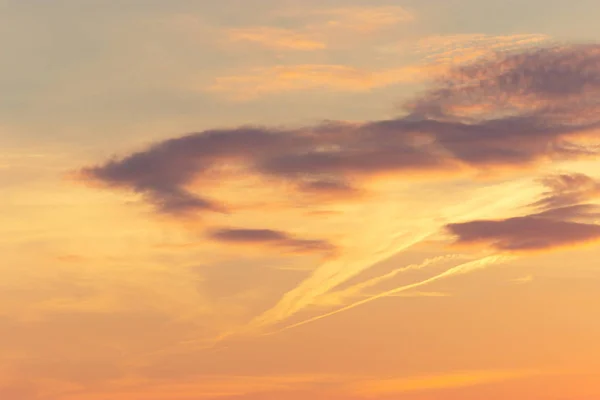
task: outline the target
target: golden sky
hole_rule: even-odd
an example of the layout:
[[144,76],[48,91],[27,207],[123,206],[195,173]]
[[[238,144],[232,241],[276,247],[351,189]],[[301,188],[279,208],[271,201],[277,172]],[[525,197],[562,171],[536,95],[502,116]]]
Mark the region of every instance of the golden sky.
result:
[[319,0],[0,0],[0,41],[5,52],[0,68],[0,315],[0,398],[11,400],[364,400],[368,399],[435,400],[584,400],[600,398],[600,323],[595,306],[600,300],[600,161],[600,53],[597,0]]

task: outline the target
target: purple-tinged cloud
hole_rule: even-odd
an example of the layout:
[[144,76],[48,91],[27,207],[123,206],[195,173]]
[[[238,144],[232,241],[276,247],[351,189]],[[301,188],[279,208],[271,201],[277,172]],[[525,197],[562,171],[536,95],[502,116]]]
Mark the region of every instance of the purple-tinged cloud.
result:
[[451,224],[447,226],[450,232],[458,237],[456,243],[463,245],[486,245],[499,251],[527,251],[544,250],[600,240],[600,225],[555,220],[531,216],[525,216],[499,220],[481,220],[455,224]]
[[264,182],[283,182],[294,188],[299,195],[321,193],[353,195],[362,189],[362,184],[376,175],[393,174],[399,179],[423,173],[441,174],[502,167],[530,168],[538,163],[597,156],[600,150],[598,136],[594,131],[600,128],[600,45],[566,45],[504,54],[453,69],[428,91],[406,106],[407,116],[394,119],[356,123],[331,122],[292,129],[272,129],[264,127],[247,127],[200,132],[165,141],[131,155],[81,170],[83,177],[114,187],[142,193],[160,212],[172,214],[200,211],[232,211],[227,206],[227,199],[215,199],[210,194],[210,187],[221,168],[236,165],[238,173],[261,176]]
[[568,110],[579,109],[587,105],[595,106],[600,92],[600,44],[572,44],[532,49],[520,52],[501,52],[484,60],[460,66],[451,70],[439,79],[436,85],[425,95],[411,103],[411,109],[413,113],[435,118],[446,117],[455,117],[465,111],[480,111],[479,115],[488,115],[526,111],[535,113],[550,114]]
[[334,245],[325,240],[307,239],[299,238],[282,231],[266,229],[220,228],[209,232],[208,236],[213,240],[223,243],[243,245],[249,245],[266,246],[278,250],[286,250],[299,253],[323,253],[332,256],[336,249]]
[[545,211],[536,214],[532,214],[532,216],[549,219],[558,220],[579,221],[586,222],[600,220],[600,206],[596,204],[576,204],[573,205],[549,209]]
[[548,188],[541,199],[532,205],[544,209],[550,209],[575,205],[584,202],[590,201],[600,196],[600,181],[586,175],[578,173],[573,173],[569,174],[560,174],[546,177],[541,180],[542,184]]
[[499,251],[523,251],[546,250],[554,248],[587,243],[600,240],[600,226],[596,222],[600,216],[600,206],[589,203],[577,203],[581,201],[587,201],[598,196],[598,181],[584,174],[560,174],[546,177],[540,180],[549,189],[542,196],[540,200],[531,205],[540,211],[528,215],[498,220],[478,220],[446,225],[447,230],[457,237],[456,244],[463,245],[485,245]]

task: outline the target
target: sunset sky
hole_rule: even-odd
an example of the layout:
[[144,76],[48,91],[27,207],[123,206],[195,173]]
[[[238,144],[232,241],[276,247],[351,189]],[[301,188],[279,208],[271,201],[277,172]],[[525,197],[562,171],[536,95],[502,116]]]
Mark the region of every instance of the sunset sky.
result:
[[599,0],[0,0],[0,89],[0,400],[507,400],[591,400],[600,398],[600,45]]

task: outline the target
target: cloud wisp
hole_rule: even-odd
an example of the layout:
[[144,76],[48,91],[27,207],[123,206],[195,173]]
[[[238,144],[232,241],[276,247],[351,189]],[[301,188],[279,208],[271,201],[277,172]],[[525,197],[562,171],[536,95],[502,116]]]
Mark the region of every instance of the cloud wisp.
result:
[[258,26],[260,27],[238,28],[227,31],[229,40],[233,42],[254,43],[268,48],[307,51],[319,50],[326,48],[326,44],[322,41],[317,39],[306,33],[297,32],[280,28]]
[[213,240],[226,244],[235,245],[249,245],[258,246],[297,253],[322,253],[330,256],[334,255],[336,248],[333,244],[325,240],[307,239],[299,238],[282,231],[267,229],[225,228],[215,229],[210,231],[208,237]]
[[274,334],[305,325],[363,305],[379,299],[418,288],[448,277],[466,273],[489,266],[489,265],[508,261],[512,257],[499,255],[491,255],[479,259],[460,264],[432,277],[413,283],[405,285],[386,291],[379,293],[358,301],[349,304],[345,306],[329,312],[315,316],[287,326],[269,333]]
[[267,67],[258,67],[242,73],[217,77],[207,89],[208,92],[221,94],[234,101],[243,101],[252,100],[265,95],[275,94],[292,91],[327,90],[350,93],[363,92],[391,85],[424,81],[443,70],[438,65],[408,66],[375,70],[370,70],[338,64],[298,64],[296,65],[279,65]]

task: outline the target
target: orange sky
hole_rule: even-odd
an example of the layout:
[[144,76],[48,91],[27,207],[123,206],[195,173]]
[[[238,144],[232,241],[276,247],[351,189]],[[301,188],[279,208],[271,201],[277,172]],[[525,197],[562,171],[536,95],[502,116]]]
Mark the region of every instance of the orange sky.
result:
[[0,0],[0,37],[8,60],[0,65],[0,223],[0,398],[11,400],[301,400],[405,399],[410,400],[584,400],[600,398],[600,323],[593,306],[599,301],[600,183],[599,145],[600,53],[597,1],[537,0],[494,2],[474,0],[343,0],[171,0],[60,0],[49,2]]

